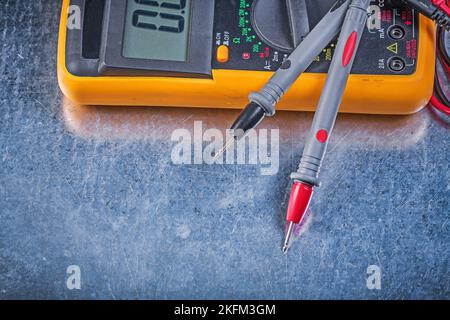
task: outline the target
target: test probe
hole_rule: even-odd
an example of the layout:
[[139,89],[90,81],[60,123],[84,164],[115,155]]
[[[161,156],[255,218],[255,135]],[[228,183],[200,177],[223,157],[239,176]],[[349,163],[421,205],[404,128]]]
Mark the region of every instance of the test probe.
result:
[[298,171],[292,174],[293,185],[287,211],[287,219],[289,225],[282,251],[287,252],[294,225],[300,223],[309,205],[314,187],[320,186],[319,174],[330,136],[334,126],[348,79],[362,35],[364,31],[368,15],[367,11],[371,0],[353,0],[346,13],[345,19],[340,34],[336,50],[329,71],[328,76],[313,121],[300,163]]
[[213,160],[217,159],[237,140],[241,139],[249,130],[254,128],[267,116],[273,116],[275,113],[275,106],[297,79],[308,67],[319,53],[335,38],[338,33],[350,4],[352,0],[339,0],[335,4],[319,23],[315,26],[304,40],[298,46],[259,92],[251,93],[249,97],[250,102],[231,126],[230,131],[233,136],[226,142],[224,147],[216,154]]
[[[275,113],[275,106],[290,87],[312,62],[315,57],[337,34],[343,18],[342,13],[349,6],[350,1],[338,1],[334,6],[341,4],[340,10],[330,11],[294,51],[286,62],[286,65],[282,65],[265,86],[258,92],[249,94],[250,102],[244,109],[232,125],[230,129],[234,132],[233,139],[238,140],[244,136],[249,130],[254,128],[267,116],[273,116]],[[413,8],[432,20],[436,22],[441,29],[450,30],[450,8],[445,0],[399,0],[398,3],[404,3]],[[286,68],[287,64],[291,65],[296,60],[294,67]],[[227,142],[226,147],[231,145],[231,142]],[[226,148],[220,151],[224,152]]]
[[[250,94],[249,98],[250,102],[231,126],[232,137],[215,157],[217,158],[230,146],[236,141],[240,139],[250,130],[254,128],[267,116],[273,116],[275,112],[275,106],[295,81],[307,68],[317,54],[335,37],[342,26],[336,50],[329,71],[325,86],[322,93],[298,170],[292,174],[293,184],[287,211],[288,228],[282,250],[285,254],[288,250],[290,241],[295,225],[300,223],[309,205],[315,187],[320,186],[319,173],[330,136],[333,129],[345,89],[366,23],[368,15],[367,10],[370,4],[370,0],[339,0],[282,65],[265,86],[258,92]],[[441,28],[450,29],[450,9],[445,1],[435,0],[401,0],[436,22]],[[440,103],[434,95],[431,102],[434,106]]]

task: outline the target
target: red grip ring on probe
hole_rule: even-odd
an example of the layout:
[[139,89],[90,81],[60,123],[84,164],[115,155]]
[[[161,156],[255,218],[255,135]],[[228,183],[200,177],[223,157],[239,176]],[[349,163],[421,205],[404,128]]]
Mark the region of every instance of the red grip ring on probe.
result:
[[313,186],[300,182],[294,182],[291,193],[287,211],[287,220],[296,224],[299,224],[307,210],[312,196],[313,190]]

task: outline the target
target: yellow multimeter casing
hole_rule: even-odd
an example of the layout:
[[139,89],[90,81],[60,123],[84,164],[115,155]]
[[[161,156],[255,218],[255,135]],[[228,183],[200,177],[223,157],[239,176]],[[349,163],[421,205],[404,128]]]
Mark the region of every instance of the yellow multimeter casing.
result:
[[[82,10],[69,10],[72,5],[71,0],[63,0],[59,37],[57,66],[59,85],[65,96],[77,104],[88,105],[166,106],[177,107],[226,108],[243,108],[248,102],[248,93],[259,90],[269,79],[273,72],[259,71],[212,69],[210,78],[158,76],[105,75],[95,76],[78,76],[69,71],[66,62],[67,33],[75,31],[68,29],[68,15],[82,12]],[[433,92],[435,65],[435,24],[420,14],[419,23],[419,34],[417,44],[417,56],[415,72],[409,75],[376,75],[354,74],[350,76],[340,111],[348,113],[387,114],[409,114],[417,112],[427,104]],[[326,73],[303,73],[277,106],[277,110],[313,111],[317,105],[326,77]],[[219,49],[213,50],[213,58],[225,62],[228,49],[224,51],[222,43]]]

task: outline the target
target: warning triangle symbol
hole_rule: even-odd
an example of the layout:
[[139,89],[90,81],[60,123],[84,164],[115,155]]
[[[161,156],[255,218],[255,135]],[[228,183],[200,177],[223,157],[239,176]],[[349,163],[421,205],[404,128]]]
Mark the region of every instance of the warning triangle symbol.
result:
[[394,43],[396,44],[393,44],[387,47],[388,50],[396,54],[398,54],[398,43]]

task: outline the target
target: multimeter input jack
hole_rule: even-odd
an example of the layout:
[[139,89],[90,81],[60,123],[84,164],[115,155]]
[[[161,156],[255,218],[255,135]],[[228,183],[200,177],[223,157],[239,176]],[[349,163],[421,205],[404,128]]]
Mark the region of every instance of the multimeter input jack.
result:
[[388,32],[389,37],[394,40],[400,40],[404,38],[406,34],[405,30],[400,26],[396,25],[395,25],[391,27]]
[[406,62],[401,58],[399,57],[394,57],[390,59],[389,58],[388,65],[389,69],[395,72],[400,72],[404,70],[406,66]]

